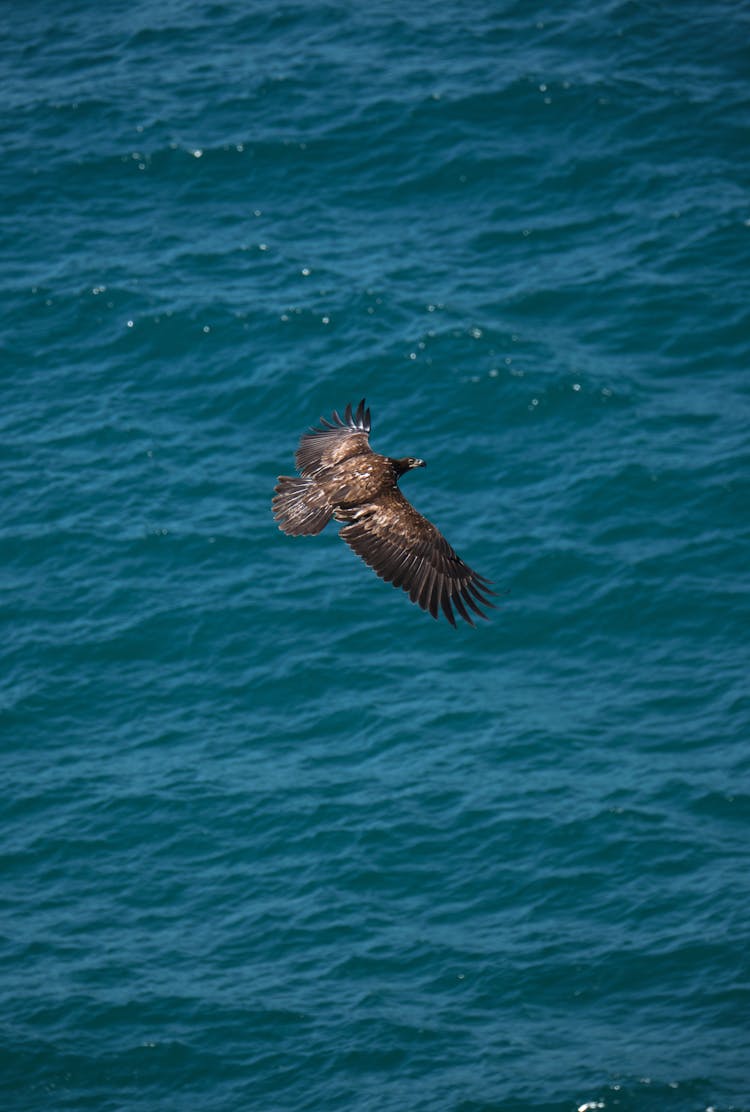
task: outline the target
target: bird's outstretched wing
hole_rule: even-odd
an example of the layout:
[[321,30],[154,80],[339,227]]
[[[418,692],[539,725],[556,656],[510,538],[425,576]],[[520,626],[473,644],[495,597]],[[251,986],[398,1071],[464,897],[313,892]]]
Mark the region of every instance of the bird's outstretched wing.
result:
[[486,619],[479,606],[494,607],[486,596],[495,594],[490,589],[490,581],[475,572],[461,560],[436,527],[415,509],[399,490],[395,489],[375,501],[349,511],[346,524],[339,534],[347,543],[381,578],[406,591],[414,602],[437,618],[440,606],[451,625],[456,625],[453,606],[463,619],[473,626],[472,613]]
[[302,436],[295,458],[296,467],[304,477],[314,477],[339,464],[350,457],[373,452],[369,446],[370,412],[363,398],[354,414],[349,403],[343,418],[334,410],[331,421],[321,418],[321,427],[315,427]]

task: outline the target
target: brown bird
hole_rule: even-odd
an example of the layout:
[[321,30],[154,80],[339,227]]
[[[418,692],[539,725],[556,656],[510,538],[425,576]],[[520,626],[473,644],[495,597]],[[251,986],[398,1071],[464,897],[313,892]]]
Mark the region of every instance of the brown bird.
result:
[[490,582],[463,562],[436,527],[411,505],[398,488],[399,477],[412,469],[427,466],[422,459],[410,457],[396,459],[374,453],[369,445],[370,413],[363,398],[354,414],[349,403],[343,418],[334,410],[331,422],[321,417],[321,427],[315,427],[302,436],[294,461],[301,477],[279,476],[272,504],[274,516],[283,532],[290,535],[315,535],[333,519],[345,523],[339,535],[382,579],[407,592],[412,600],[437,619],[440,606],[451,625],[456,625],[453,609],[473,627],[472,613],[486,619],[479,605],[492,608]]

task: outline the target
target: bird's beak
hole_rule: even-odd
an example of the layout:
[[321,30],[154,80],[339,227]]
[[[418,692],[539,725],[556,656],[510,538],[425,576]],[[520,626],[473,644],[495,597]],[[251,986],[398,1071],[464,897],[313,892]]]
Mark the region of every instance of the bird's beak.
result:
[[424,468],[427,466],[425,461],[421,459],[417,459],[415,462],[415,466],[418,467]]

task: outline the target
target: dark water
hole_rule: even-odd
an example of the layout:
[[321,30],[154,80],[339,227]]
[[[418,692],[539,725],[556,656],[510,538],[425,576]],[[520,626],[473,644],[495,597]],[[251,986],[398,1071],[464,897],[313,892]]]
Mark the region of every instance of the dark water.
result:
[[[114,3],[67,2],[8,7],[1,52],[2,456],[0,703],[2,806],[0,1089],[4,1109],[572,1112],[578,1108],[647,1112],[750,1110],[748,549],[750,497],[750,9],[740,2],[586,3]],[[334,533],[297,541],[280,535],[269,513],[272,488],[310,422],[366,395],[378,450],[426,457],[429,468],[404,478],[405,493],[502,592],[499,611],[476,631],[435,622],[361,566]]]

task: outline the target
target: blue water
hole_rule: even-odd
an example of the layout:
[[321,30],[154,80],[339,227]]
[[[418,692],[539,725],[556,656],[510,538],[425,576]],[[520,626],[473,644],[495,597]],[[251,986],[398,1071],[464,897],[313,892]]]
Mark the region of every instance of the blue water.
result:
[[[740,2],[471,3],[279,3],[68,0],[13,6],[0,43],[1,564],[0,1091],[4,1110],[419,1112],[689,1112],[750,1110],[750,738],[748,542],[750,538],[750,9]],[[270,517],[272,489],[308,425],[365,395],[372,408],[374,448],[428,460],[402,487],[472,566],[497,584],[499,608],[477,630],[435,622],[360,563],[335,534],[288,539]]]

